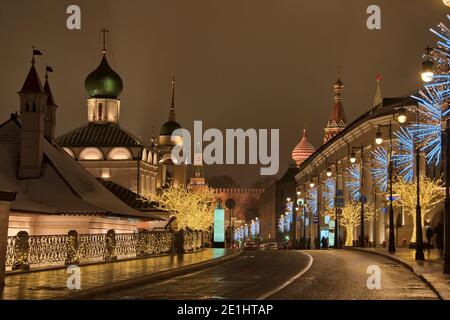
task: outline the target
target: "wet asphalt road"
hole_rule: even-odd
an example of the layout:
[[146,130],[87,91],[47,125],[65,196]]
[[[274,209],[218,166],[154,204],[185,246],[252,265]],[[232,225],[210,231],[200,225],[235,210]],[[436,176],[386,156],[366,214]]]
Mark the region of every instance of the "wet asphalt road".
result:
[[[313,258],[312,266],[303,274],[294,280],[294,277],[305,271],[310,261],[310,256],[298,251],[246,251],[239,258],[217,266],[181,276],[168,280],[143,285],[97,297],[97,299],[248,299],[252,300],[270,295],[267,299],[292,300],[322,300],[337,299],[342,300],[377,299],[399,300],[406,299],[437,299],[436,295],[418,278],[411,272],[402,266],[387,259],[371,254],[347,250],[327,250],[323,251],[307,251]],[[369,290],[367,286],[367,266],[377,265],[381,271],[381,289]]]

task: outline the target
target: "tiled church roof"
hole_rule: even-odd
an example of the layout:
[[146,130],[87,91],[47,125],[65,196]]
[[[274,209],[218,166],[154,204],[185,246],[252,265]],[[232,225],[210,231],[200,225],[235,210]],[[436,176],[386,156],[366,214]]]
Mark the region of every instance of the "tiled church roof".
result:
[[20,148],[20,138],[21,132],[20,119],[18,115],[13,114],[10,120],[0,125],[0,182],[3,190],[12,190],[17,192],[17,197],[10,207],[13,211],[49,214],[95,214],[133,217],[148,220],[167,220],[168,214],[159,210],[138,210],[131,207],[98,181],[78,163],[73,159],[60,147],[50,143],[44,139],[43,144],[44,159],[42,169],[42,176],[37,179],[22,180],[17,178],[17,172],[19,164]]
[[106,124],[97,124],[89,123],[87,125],[80,127],[57,138],[57,143],[63,147],[68,146],[74,147],[79,146],[79,147],[96,146],[101,147],[112,146],[135,147],[143,146],[145,144],[136,137],[122,128],[117,124],[110,123]]
[[138,194],[111,181],[107,181],[100,178],[96,179],[101,182],[107,189],[126,204],[132,208],[137,210],[146,211],[155,210],[160,211],[156,209],[154,203],[150,203],[142,200]]

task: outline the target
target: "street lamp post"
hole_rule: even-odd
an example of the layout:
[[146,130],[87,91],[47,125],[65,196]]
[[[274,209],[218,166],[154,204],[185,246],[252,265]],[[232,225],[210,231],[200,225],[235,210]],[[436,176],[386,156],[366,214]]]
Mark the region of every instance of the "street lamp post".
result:
[[[335,180],[335,196],[334,194],[335,199],[334,203],[335,215],[335,236],[334,247],[335,249],[339,249],[339,235],[340,237],[339,230],[339,211],[340,211],[336,204],[337,193],[338,187],[338,163],[329,163],[329,165],[333,165],[335,168],[336,179]],[[331,177],[332,175],[332,171],[330,166],[327,171],[327,176]]]
[[[383,127],[389,127],[389,166],[388,170],[389,182],[389,249],[389,253],[393,254],[396,250],[395,239],[394,212],[393,205],[393,163],[392,159],[393,155],[393,149],[392,126],[392,120],[391,118],[388,125],[379,125],[375,140],[376,144],[381,145],[383,141],[382,135],[380,129]],[[399,110],[396,121],[402,124],[406,122],[406,111],[402,104]],[[393,116],[395,120],[395,113]]]
[[417,181],[416,188],[416,195],[417,199],[415,223],[416,223],[416,246],[415,259],[423,261],[424,259],[423,242],[421,214],[420,193],[420,150],[418,146],[416,149],[416,177]]
[[445,172],[445,187],[446,193],[445,200],[444,223],[444,264],[443,271],[446,275],[450,273],[450,150],[449,146],[450,140],[450,119],[446,119],[446,131],[445,129],[446,136],[445,147],[446,151]]
[[295,244],[296,238],[296,229],[297,223],[296,225],[297,215],[297,205],[299,193],[300,192],[295,189],[293,194],[292,205],[292,214],[291,231],[291,235],[292,243]]
[[[316,199],[315,198],[316,203],[317,217],[317,238],[316,245],[319,250],[321,249],[321,237],[320,239],[321,232],[321,228],[320,219],[321,221],[320,213],[319,194],[319,192],[317,192]],[[310,185],[311,189],[315,187],[315,185],[313,181]]]
[[[306,204],[303,204],[303,234],[303,241],[305,245],[306,248],[306,243],[304,242],[307,242],[306,237],[306,212],[307,212],[306,208]],[[309,221],[309,218],[308,219]]]
[[388,249],[391,254],[395,253],[396,249],[395,240],[394,212],[393,205],[393,164],[392,159],[393,153],[392,124],[392,120],[390,120],[388,125],[378,125],[378,131],[376,135],[376,140],[375,140],[378,145],[382,145],[383,141],[382,135],[380,129],[383,127],[389,127],[389,163],[388,167],[389,189],[389,247]]
[[[364,152],[365,146],[361,145],[361,147],[352,147],[353,151],[355,149],[359,149],[361,153],[361,160],[360,181],[360,202],[361,206],[360,219],[360,247],[363,248],[365,247],[365,237],[364,220],[365,222],[364,215],[365,217],[364,208],[364,203],[365,199],[364,192],[364,175],[363,171],[364,161]],[[352,151],[351,160],[352,164],[356,161],[356,157]]]

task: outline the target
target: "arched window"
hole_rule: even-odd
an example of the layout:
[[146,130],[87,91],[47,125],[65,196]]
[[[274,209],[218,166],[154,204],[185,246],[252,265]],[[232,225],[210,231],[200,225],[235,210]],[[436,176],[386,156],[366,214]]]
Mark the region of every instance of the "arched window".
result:
[[99,103],[98,106],[98,120],[101,121],[103,120],[103,103]]
[[157,153],[154,153],[153,158],[153,164],[156,165],[158,164],[158,158]]
[[100,150],[101,149],[89,147],[91,148],[86,148],[81,151],[79,155],[79,160],[104,160],[104,156],[102,151]]
[[63,148],[65,152],[69,154],[72,158],[75,158],[75,154],[74,153],[70,148],[65,147]]
[[146,149],[145,149],[143,149],[142,154],[142,161],[147,161],[147,156],[148,158],[147,151]]
[[119,147],[111,150],[108,155],[108,160],[132,160],[133,158],[131,153],[127,148]]
[[149,151],[147,157],[147,162],[151,164],[152,164],[153,160],[153,155],[151,151]]

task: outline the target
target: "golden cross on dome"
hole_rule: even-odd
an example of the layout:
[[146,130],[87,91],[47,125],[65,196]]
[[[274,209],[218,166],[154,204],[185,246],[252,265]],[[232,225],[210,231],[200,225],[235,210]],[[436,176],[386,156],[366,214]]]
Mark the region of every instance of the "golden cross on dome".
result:
[[99,31],[102,33],[103,45],[103,51],[102,49],[103,54],[106,54],[106,46],[107,36],[106,34],[110,31],[105,28],[103,28],[103,29]]

